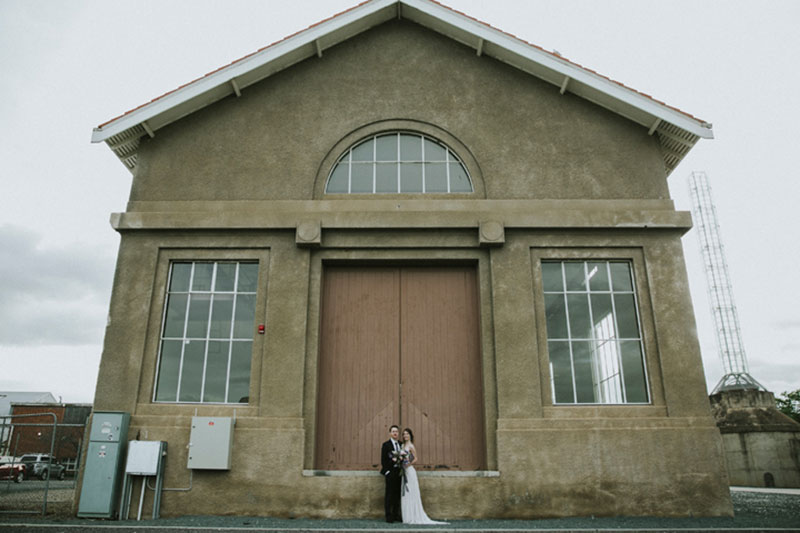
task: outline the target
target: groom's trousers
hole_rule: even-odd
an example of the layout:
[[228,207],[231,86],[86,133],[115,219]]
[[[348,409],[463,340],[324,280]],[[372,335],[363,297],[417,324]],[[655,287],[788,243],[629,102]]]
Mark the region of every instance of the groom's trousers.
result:
[[385,514],[387,522],[398,522],[402,521],[401,510],[401,478],[398,469],[392,469],[388,474],[384,476],[386,485],[385,494]]

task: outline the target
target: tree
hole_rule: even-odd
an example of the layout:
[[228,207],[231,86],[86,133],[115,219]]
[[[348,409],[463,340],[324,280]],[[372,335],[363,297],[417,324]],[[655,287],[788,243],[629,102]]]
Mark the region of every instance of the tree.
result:
[[800,389],[789,392],[783,392],[780,396],[776,398],[776,405],[779,410],[796,421],[800,423]]

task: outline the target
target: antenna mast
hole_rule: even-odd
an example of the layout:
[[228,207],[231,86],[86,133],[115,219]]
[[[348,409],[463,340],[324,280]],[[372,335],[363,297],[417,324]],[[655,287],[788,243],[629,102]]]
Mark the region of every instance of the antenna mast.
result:
[[737,310],[734,302],[731,283],[710,186],[705,172],[692,172],[689,178],[689,183],[692,200],[692,210],[703,256],[710,304],[715,324],[718,352],[722,360],[725,373],[712,392],[713,395],[721,391],[737,389],[767,390],[749,374],[746,356],[741,336]]

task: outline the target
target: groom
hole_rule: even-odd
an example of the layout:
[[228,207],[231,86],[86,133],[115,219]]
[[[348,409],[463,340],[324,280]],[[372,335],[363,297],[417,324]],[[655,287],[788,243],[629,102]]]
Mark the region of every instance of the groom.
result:
[[385,511],[386,521],[390,523],[395,522],[402,522],[401,511],[401,465],[397,464],[394,452],[400,450],[399,433],[399,427],[396,425],[391,425],[389,432],[391,438],[383,443],[381,450],[381,473],[385,479]]

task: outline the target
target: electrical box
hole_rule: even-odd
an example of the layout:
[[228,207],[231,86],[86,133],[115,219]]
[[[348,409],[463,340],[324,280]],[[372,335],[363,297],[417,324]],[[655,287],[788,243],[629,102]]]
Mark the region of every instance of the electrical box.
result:
[[120,412],[95,412],[92,418],[92,423],[89,442],[119,442],[126,439],[129,421],[129,414]]
[[164,445],[167,444],[159,441],[143,441],[133,440],[128,443],[128,451],[125,469],[125,474],[147,476],[155,476],[159,474],[162,458]]
[[193,417],[189,445],[188,463],[187,468],[194,469],[230,470],[232,449],[234,420],[229,417]]
[[85,464],[79,507],[77,515],[81,517],[111,518],[116,514],[123,462],[127,445],[127,436],[130,418],[129,412],[95,412],[92,417],[92,423]]

